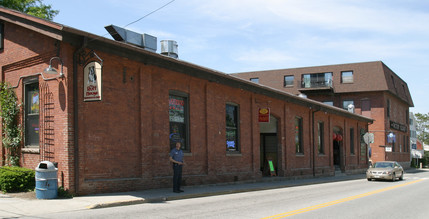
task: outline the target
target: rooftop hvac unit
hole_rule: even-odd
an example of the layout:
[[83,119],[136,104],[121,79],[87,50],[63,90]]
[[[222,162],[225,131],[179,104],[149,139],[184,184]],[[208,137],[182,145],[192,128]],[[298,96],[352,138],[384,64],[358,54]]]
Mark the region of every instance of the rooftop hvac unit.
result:
[[161,54],[166,55],[173,58],[178,58],[178,45],[176,41],[172,40],[162,40],[161,43]]
[[127,43],[138,46],[150,51],[155,52],[156,52],[157,48],[157,38],[148,34],[141,34],[119,27],[114,25],[110,25],[105,27],[105,28],[109,33],[115,40]]

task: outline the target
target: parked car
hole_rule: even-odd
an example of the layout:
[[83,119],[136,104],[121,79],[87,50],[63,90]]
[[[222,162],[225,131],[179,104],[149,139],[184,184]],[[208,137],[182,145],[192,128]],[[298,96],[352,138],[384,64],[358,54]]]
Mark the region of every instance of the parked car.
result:
[[394,161],[380,161],[370,166],[366,173],[367,180],[370,181],[374,179],[377,180],[389,180],[394,181],[398,178],[399,180],[403,180],[404,171],[402,166],[398,163]]

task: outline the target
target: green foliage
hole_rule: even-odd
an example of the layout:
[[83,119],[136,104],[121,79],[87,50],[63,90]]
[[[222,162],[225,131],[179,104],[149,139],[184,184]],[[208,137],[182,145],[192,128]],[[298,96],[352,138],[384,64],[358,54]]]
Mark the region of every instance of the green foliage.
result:
[[58,198],[73,198],[73,196],[69,191],[69,190],[64,189],[61,185],[58,189]]
[[18,167],[11,167],[3,166],[5,167],[0,167],[0,190],[5,193],[10,192],[25,192],[34,190],[35,186],[35,171],[30,169]]
[[415,114],[416,120],[417,138],[427,145],[429,144],[429,113],[425,114],[417,113]]
[[57,10],[53,10],[51,6],[52,5],[46,5],[42,3],[42,0],[0,0],[0,5],[8,8],[23,12],[27,14],[49,20],[53,20],[53,16],[54,17],[60,12]]
[[20,106],[17,101],[16,93],[11,89],[7,83],[0,83],[0,116],[2,120],[2,132],[3,136],[2,140],[3,146],[7,149],[7,153],[6,162],[11,164],[15,166],[19,165],[19,151],[21,143],[21,127],[18,122],[18,116],[20,112]]

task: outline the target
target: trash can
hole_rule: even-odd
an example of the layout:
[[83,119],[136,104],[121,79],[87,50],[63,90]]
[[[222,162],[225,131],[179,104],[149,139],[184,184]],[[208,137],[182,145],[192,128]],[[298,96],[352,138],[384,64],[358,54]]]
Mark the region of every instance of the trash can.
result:
[[38,165],[35,170],[36,190],[36,198],[39,199],[52,199],[57,198],[58,194],[58,189],[57,170],[58,170],[52,162],[48,161],[43,161],[38,164]]

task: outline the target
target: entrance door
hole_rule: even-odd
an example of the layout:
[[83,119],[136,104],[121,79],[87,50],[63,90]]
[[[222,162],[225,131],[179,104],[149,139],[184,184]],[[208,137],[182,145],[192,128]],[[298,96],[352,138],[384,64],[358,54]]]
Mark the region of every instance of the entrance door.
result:
[[277,119],[270,115],[270,123],[260,123],[260,169],[264,177],[265,176],[269,176],[270,174],[268,163],[269,158],[272,162],[277,174],[278,170],[278,159],[279,161],[278,152],[278,147],[277,124]]
[[333,130],[334,134],[333,135],[333,162],[335,169],[335,171],[344,171],[344,160],[343,156],[344,152],[342,147],[342,129],[339,127],[334,127]]
[[261,165],[261,172],[262,170],[264,176],[266,176],[270,175],[268,163],[268,159],[269,159],[273,162],[274,168],[277,173],[278,159],[277,155],[278,147],[277,149],[278,142],[276,133],[261,133],[260,137],[261,141],[261,159],[260,157]]

